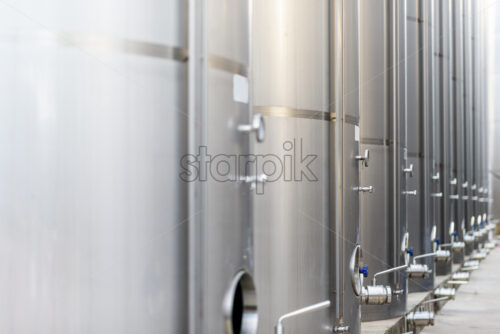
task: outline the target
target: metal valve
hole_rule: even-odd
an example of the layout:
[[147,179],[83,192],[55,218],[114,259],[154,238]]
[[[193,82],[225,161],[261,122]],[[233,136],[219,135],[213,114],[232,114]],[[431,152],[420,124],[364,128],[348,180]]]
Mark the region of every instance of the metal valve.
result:
[[357,191],[362,192],[366,192],[373,193],[374,189],[374,187],[372,186],[367,186],[363,187],[362,186],[358,187],[355,187],[354,190]]
[[368,267],[369,266],[365,265],[361,268],[359,268],[359,273],[363,275],[364,277],[368,277]]
[[345,325],[338,325],[340,326],[336,326],[333,330],[333,332],[338,333],[349,333],[350,329],[349,326]]
[[441,198],[443,197],[443,193],[441,192],[437,193],[431,193],[430,196],[432,197]]
[[415,255],[414,254],[414,248],[413,247],[411,248],[406,250],[407,253],[411,256]]
[[482,252],[478,252],[474,253],[471,257],[471,261],[472,260],[480,261],[485,259],[487,255],[486,253]]
[[465,249],[465,244],[466,243],[457,241],[458,242],[453,242],[451,248],[453,252],[458,253],[463,252]]
[[258,142],[263,142],[265,138],[265,123],[262,114],[255,114],[253,117],[252,122],[253,123],[249,124],[238,125],[237,130],[244,133],[248,133],[255,132],[256,134],[256,138]]
[[458,200],[459,199],[459,195],[457,194],[453,194],[455,195],[450,195],[449,198],[454,200]]
[[405,195],[409,195],[416,196],[417,194],[417,190],[414,190],[410,191],[403,191],[402,194]]
[[246,176],[241,178],[241,182],[242,181],[246,183],[250,183],[251,184],[250,187],[252,190],[256,188],[257,183],[265,183],[267,180],[267,175],[265,174],[259,174],[261,175]]
[[406,317],[407,323],[412,326],[415,327],[422,327],[430,325],[434,325],[434,312],[428,311],[418,311],[410,313]]
[[440,174],[438,171],[437,173],[431,176],[431,179],[434,181],[438,181],[440,178]]
[[410,166],[406,168],[403,169],[403,172],[407,174],[409,174],[410,177],[413,177],[413,164],[410,164]]
[[462,188],[467,188],[468,186],[468,181],[467,181],[462,184]]
[[455,297],[456,292],[455,288],[437,288],[434,292],[434,294],[435,298],[439,298],[446,297],[450,299],[454,299]]
[[451,254],[449,250],[438,250],[436,251],[435,260],[437,262],[449,262],[451,259]]
[[457,185],[457,178],[452,178],[454,179],[450,180],[450,185]]
[[463,239],[466,244],[473,244],[474,240],[474,236],[469,234],[465,235]]
[[369,151],[370,150],[366,149],[363,156],[359,155],[356,155],[355,158],[356,160],[361,161],[362,161],[365,167],[368,167],[369,157]]
[[464,281],[468,281],[470,278],[470,273],[468,272],[458,272],[453,274],[451,279],[453,280]]
[[409,278],[414,279],[423,279],[427,278],[432,271],[433,270],[430,270],[426,264],[420,264],[412,263],[414,264],[410,264],[407,270],[407,274]]
[[479,267],[479,261],[475,260],[468,260],[463,263],[463,267],[462,270],[467,267]]
[[362,288],[362,292],[361,299],[364,304],[379,305],[390,304],[392,299],[392,291],[390,286],[376,285],[374,286],[368,286]]

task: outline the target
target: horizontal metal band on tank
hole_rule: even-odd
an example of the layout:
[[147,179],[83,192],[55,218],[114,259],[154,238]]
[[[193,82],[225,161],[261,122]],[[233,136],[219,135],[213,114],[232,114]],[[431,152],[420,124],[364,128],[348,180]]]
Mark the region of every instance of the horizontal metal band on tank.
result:
[[[288,107],[272,106],[257,106],[253,108],[254,113],[259,113],[265,116],[281,117],[294,118],[300,118],[320,120],[329,121],[337,121],[336,113],[315,110],[297,109]],[[355,125],[359,125],[359,117],[348,115],[344,115],[344,121],[349,124]]]
[[238,74],[247,78],[248,74],[248,68],[244,65],[227,58],[212,54],[208,54],[208,63],[209,67],[230,73],[234,74]]
[[423,153],[419,152],[408,152],[407,155],[408,157],[417,158],[422,158],[424,157]]
[[391,144],[390,140],[386,139],[372,138],[361,138],[360,141],[361,144],[373,145],[388,146]]
[[359,126],[359,118],[358,116],[354,116],[347,114],[345,114],[344,117],[344,122],[349,124]]
[[319,120],[330,121],[335,121],[336,117],[335,113],[314,110],[298,109],[286,107],[274,106],[255,106],[253,109],[254,114],[260,113],[265,116],[279,117],[292,118],[299,118]]
[[77,33],[59,32],[53,32],[46,30],[40,30],[42,31],[25,32],[14,34],[4,35],[0,35],[0,40],[8,41],[15,43],[26,42],[38,44],[44,46],[60,46],[78,49],[86,52],[97,51],[114,52],[118,53],[131,54],[164,59],[169,59],[184,62],[188,61],[188,51],[184,48],[149,42],[118,38],[109,36]]
[[[137,55],[156,58],[173,60],[183,62],[187,62],[189,57],[187,49],[180,47],[170,46],[162,44],[114,37],[110,36],[68,32],[54,32],[46,30],[37,30],[39,31],[24,32],[6,35],[0,33],[0,41],[5,41],[15,43],[27,42],[47,47],[54,46],[58,46],[72,48],[87,52],[112,52]],[[230,73],[244,76],[248,76],[248,68],[244,65],[226,58],[215,55],[208,55],[208,66]]]

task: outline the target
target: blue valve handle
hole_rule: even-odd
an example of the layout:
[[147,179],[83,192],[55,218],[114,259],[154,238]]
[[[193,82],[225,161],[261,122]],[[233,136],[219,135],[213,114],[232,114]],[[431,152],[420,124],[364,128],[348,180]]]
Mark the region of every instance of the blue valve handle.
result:
[[452,234],[453,237],[457,237],[457,233],[455,230]]
[[440,243],[440,242],[439,238],[437,238],[436,237],[435,242],[438,246]]
[[407,253],[411,255],[409,256],[413,256],[414,254],[414,248],[413,247],[409,249],[408,248]]
[[359,272],[361,275],[362,273],[364,277],[367,277],[368,275],[368,267],[369,266],[365,265],[361,268],[359,268]]

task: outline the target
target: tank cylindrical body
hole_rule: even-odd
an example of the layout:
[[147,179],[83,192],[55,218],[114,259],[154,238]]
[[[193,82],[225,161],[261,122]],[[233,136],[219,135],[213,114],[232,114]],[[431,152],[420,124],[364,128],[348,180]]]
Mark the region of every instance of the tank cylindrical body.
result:
[[[254,195],[255,277],[259,300],[259,334],[271,334],[278,319],[286,313],[329,299],[332,280],[330,273],[330,258],[337,255],[330,250],[335,235],[330,226],[330,208],[334,202],[329,193],[330,187],[329,156],[335,153],[330,145],[330,137],[334,124],[330,116],[329,87],[329,22],[328,1],[283,1],[255,0],[253,4],[252,33],[252,68],[253,112],[263,114],[266,124],[266,140],[255,145],[255,154],[272,162],[258,166],[259,172],[268,174],[268,181],[263,186],[263,191]],[[318,310],[308,316],[289,319],[285,325],[285,333],[301,333],[320,330],[331,323],[330,310]],[[281,163],[280,171],[273,172],[271,163],[278,167]],[[310,158],[310,165],[304,168],[302,161]]]
[[[456,204],[456,216],[457,240],[463,240],[466,244],[465,256],[471,252],[470,242],[466,241],[467,238],[466,233],[469,229],[469,220],[467,213],[466,200],[463,199],[466,194],[466,162],[466,135],[465,102],[464,93],[465,85],[464,78],[465,74],[464,69],[464,36],[463,13],[463,0],[459,1],[453,1],[452,11],[453,25],[452,33],[453,35],[453,86],[453,92],[455,125],[456,133],[455,149],[457,172],[456,183],[450,191],[450,197]],[[463,257],[459,257],[454,260],[455,264],[463,262]]]
[[[468,0],[461,0],[463,13],[462,17],[463,33],[463,38],[464,80],[464,89],[463,91],[464,97],[464,163],[465,179],[462,185],[464,192],[462,197],[466,215],[465,219],[468,231],[474,231],[477,227],[475,216],[474,207],[472,198],[473,194],[474,176],[474,164],[473,129],[474,125],[473,116],[473,83],[472,60],[471,20],[470,14],[471,2]],[[477,248],[477,243],[474,247]]]
[[[435,44],[435,54],[434,52],[437,82],[435,111],[439,120],[439,126],[437,129],[439,141],[438,158],[437,162],[439,166],[440,173],[439,184],[439,193],[441,196],[436,199],[440,208],[440,212],[438,217],[437,234],[441,244],[449,244],[453,242],[453,232],[450,228],[454,229],[455,224],[449,195],[452,190],[450,183],[452,172],[450,168],[453,159],[451,147],[452,134],[454,127],[450,126],[452,117],[453,101],[451,94],[451,83],[452,79],[451,62],[451,52],[452,48],[450,44],[451,36],[449,28],[450,21],[450,6],[448,1],[434,1],[434,20],[432,24]],[[436,264],[436,275],[446,275],[452,272],[452,261],[439,261]]]
[[[422,2],[410,1],[407,4],[407,38],[406,42],[409,56],[407,60],[408,82],[408,123],[412,125],[408,127],[408,165],[413,166],[413,170],[409,175],[406,187],[418,190],[417,195],[408,199],[408,221],[409,243],[414,249],[414,255],[424,254],[432,252],[430,236],[430,221],[427,216],[428,198],[429,194],[424,182],[427,175],[425,160],[425,132],[427,128],[425,124],[426,118],[424,112],[425,103],[423,102],[426,95],[423,90],[423,51],[423,27],[419,19],[422,15]],[[414,267],[417,271],[408,271],[408,288],[410,292],[429,290],[433,288],[434,272],[432,258],[423,258],[421,266],[431,266],[432,270],[419,270],[422,268]]]
[[[406,2],[394,2],[366,0],[361,2],[361,120],[361,151],[370,150],[371,167],[361,170],[361,183],[373,185],[376,191],[371,196],[361,197],[361,230],[364,253],[364,260],[373,274],[377,272],[401,265],[407,260],[407,244],[406,206],[407,198],[415,194],[414,189],[407,188],[406,181],[408,168],[406,140],[406,54]],[[394,317],[405,313],[407,283],[405,270],[381,276],[378,280],[379,284],[391,287],[392,291],[402,292],[393,296],[391,304],[383,305],[362,305],[362,320],[367,321]]]
[[[449,9],[449,18],[448,23],[451,47],[450,55],[451,73],[451,79],[450,91],[451,97],[450,106],[451,106],[449,123],[450,123],[450,149],[449,172],[449,191],[448,196],[450,212],[450,221],[453,221],[455,225],[454,241],[463,241],[465,232],[465,221],[462,197],[463,171],[463,116],[463,81],[462,68],[463,62],[462,47],[463,43],[462,39],[461,16],[461,7],[460,2],[451,1],[447,1]],[[463,263],[465,252],[453,252],[453,263]]]
[[0,169],[1,263],[10,272],[0,278],[3,302],[0,325],[0,332],[33,333],[185,333],[187,329],[187,184],[179,178],[179,161],[187,149],[187,4],[183,1],[52,1],[19,1],[0,10],[1,88],[0,134],[2,163]]
[[211,0],[204,2],[192,2],[190,28],[193,51],[189,58],[193,62],[190,77],[190,106],[193,137],[197,147],[191,147],[200,162],[199,178],[192,188],[190,217],[194,223],[190,235],[191,265],[195,268],[191,273],[191,324],[195,333],[222,333],[239,332],[256,333],[258,304],[253,273],[252,189],[262,181],[256,174],[254,169],[244,167],[250,148],[259,139],[259,133],[242,131],[248,124],[255,125],[251,116],[249,95],[250,29],[250,9],[247,2],[217,0]]

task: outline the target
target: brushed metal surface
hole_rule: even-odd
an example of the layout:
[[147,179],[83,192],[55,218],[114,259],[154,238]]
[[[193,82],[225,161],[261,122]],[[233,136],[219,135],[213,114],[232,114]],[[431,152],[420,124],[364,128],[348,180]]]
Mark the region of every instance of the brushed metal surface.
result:
[[[249,183],[241,182],[223,182],[212,173],[204,184],[201,235],[201,240],[198,250],[201,261],[196,274],[200,276],[199,285],[199,307],[198,311],[199,333],[225,333],[222,303],[233,281],[233,277],[242,270],[253,276],[253,243],[252,218],[252,194]],[[240,156],[250,154],[250,142],[256,141],[253,136],[236,131],[239,124],[249,124],[251,112],[249,104],[237,101],[234,97],[234,74],[245,75],[249,66],[250,53],[249,48],[250,25],[249,8],[247,2],[233,2],[222,0],[210,0],[204,5],[205,15],[205,25],[203,31],[206,46],[205,55],[208,59],[207,65],[204,69],[206,81],[206,95],[203,124],[204,140],[208,153],[213,156],[221,154]],[[257,312],[259,307],[259,291],[257,286]],[[243,172],[241,167],[238,172]]]
[[[443,193],[443,197],[438,199],[440,211],[438,230],[438,236],[441,243],[446,244],[451,243],[451,237],[449,233],[449,227],[451,223],[450,217],[449,184],[450,141],[449,134],[450,136],[449,118],[451,109],[449,92],[450,86],[450,73],[449,66],[450,56],[448,40],[450,37],[447,28],[449,18],[446,9],[446,1],[434,2],[435,18],[434,30],[436,45],[436,73],[439,78],[438,85],[438,100],[439,126],[438,130],[439,134],[439,167],[440,174],[439,191]],[[436,263],[436,275],[445,275],[451,273],[452,267],[451,261],[446,263]]]
[[[423,82],[425,78],[423,58],[425,48],[423,48],[424,36],[424,30],[428,27],[423,19],[423,6],[421,1],[408,1],[407,30],[408,62],[407,61],[408,76],[408,164],[413,165],[414,169],[413,175],[407,179],[407,189],[418,189],[417,197],[408,198],[408,227],[410,247],[413,247],[415,256],[432,252],[430,237],[431,223],[427,218],[428,202],[426,198],[429,194],[428,189],[425,185],[425,177],[429,174],[425,172],[426,162],[425,134],[426,130],[425,119],[425,95]],[[423,258],[419,263],[425,264],[432,270],[425,279],[409,279],[408,286],[409,292],[427,291],[433,288],[434,276],[434,262],[432,258]]]
[[[179,159],[186,151],[186,64],[178,61],[113,50],[85,50],[62,44],[41,45],[37,41],[7,40],[0,38],[1,60],[0,135],[0,176],[1,262],[0,289],[2,296],[0,331],[11,333],[181,333],[187,332],[187,227],[186,184],[179,179]],[[0,29],[2,36],[44,30],[51,34],[65,33],[103,36],[142,43],[155,43],[181,49],[187,49],[186,3],[179,1],[23,1],[19,0],[2,7],[0,14]]]
[[[389,146],[371,146],[373,161],[369,169],[363,169],[361,175],[361,183],[373,184],[376,190],[372,197],[361,198],[361,231],[366,259],[372,273],[400,265],[404,259],[400,249],[403,235],[407,232],[406,209],[406,196],[403,191],[409,189],[406,185],[406,174],[402,170],[408,166],[407,156],[406,121],[407,106],[406,63],[407,48],[406,41],[406,3],[393,3],[386,1],[361,1],[361,138],[389,139]],[[385,319],[405,313],[407,281],[405,273],[400,272],[381,277],[380,284],[389,284],[393,290],[403,290],[404,294],[395,296],[390,305],[362,307],[362,321]],[[378,122],[365,121],[367,115],[372,115]],[[361,144],[361,150],[368,148],[369,144]],[[380,126],[380,120],[384,120],[384,127]]]
[[[453,23],[453,27],[452,31],[453,35],[453,78],[454,76],[453,85],[454,89],[453,92],[455,111],[456,143],[455,151],[456,155],[457,183],[454,194],[461,198],[464,194],[462,185],[465,181],[465,153],[464,144],[465,140],[464,129],[464,95],[463,91],[464,87],[463,58],[463,44],[462,1],[455,1],[452,9]],[[459,240],[463,240],[466,227],[466,213],[462,201],[457,201],[457,219],[456,223]]]
[[[372,185],[360,183],[360,162],[353,158],[360,154],[360,130],[356,121],[360,119],[360,51],[360,1],[343,0],[342,7],[335,7],[336,12],[341,11],[342,15],[341,30],[332,29],[336,37],[341,31],[342,39],[334,39],[335,51],[337,55],[334,59],[341,62],[342,70],[333,70],[335,77],[332,87],[331,101],[336,103],[335,108],[337,116],[335,139],[336,164],[330,167],[331,173],[336,172],[335,183],[337,191],[335,195],[337,233],[342,232],[337,239],[336,250],[341,246],[341,250],[335,257],[337,261],[336,266],[341,268],[340,273],[342,280],[334,278],[339,287],[344,291],[336,293],[337,286],[332,290],[340,307],[335,312],[335,326],[349,326],[349,333],[360,333],[361,310],[359,297],[355,295],[351,279],[351,270],[348,260],[354,252],[356,246],[361,244],[361,250],[363,246],[360,234],[360,198],[373,195],[369,193],[357,192],[356,187],[368,187]],[[359,269],[354,267],[355,275]],[[340,167],[342,172],[337,172]],[[341,232],[337,228],[341,226]],[[342,57],[338,56],[341,51]]]
[[[329,112],[329,22],[328,1],[279,1],[257,0],[253,2],[252,39],[252,51],[253,103],[256,108],[274,106],[311,113],[311,118],[265,116],[266,126],[266,140],[255,145],[255,154],[274,154],[281,158],[286,153],[284,143],[289,141],[298,160],[309,153],[318,156],[310,166],[318,180],[295,180],[287,181],[283,178],[265,184],[263,194],[254,196],[255,275],[259,309],[259,319],[258,334],[272,334],[279,318],[289,312],[330,299],[331,280],[330,271],[331,241],[337,232],[331,228],[329,208],[332,204],[329,195],[330,187],[329,157],[332,153],[329,144],[330,133],[336,123],[312,118],[319,111],[325,114]],[[284,323],[285,333],[327,333],[331,322],[332,308],[288,319]]]
[[[368,265],[371,275],[377,272],[397,265],[394,252],[395,236],[399,237],[394,213],[392,199],[397,197],[392,186],[393,179],[390,167],[393,160],[392,154],[394,142],[390,111],[394,108],[393,95],[389,91],[395,84],[396,71],[391,65],[391,58],[395,52],[394,47],[394,17],[395,9],[386,1],[372,1],[366,0],[360,2],[361,29],[360,33],[361,43],[361,107],[360,111],[361,125],[361,150],[370,149],[370,167],[361,169],[360,183],[374,185],[375,192],[369,196],[362,196],[360,200],[360,212],[361,238],[363,245],[364,263]],[[398,307],[401,301],[396,298],[391,305],[362,305],[362,320],[365,321],[389,318],[398,313]],[[379,284],[395,286],[397,279],[394,274],[380,277]],[[386,139],[393,139],[389,146],[371,145],[365,138],[376,139],[384,143]]]

